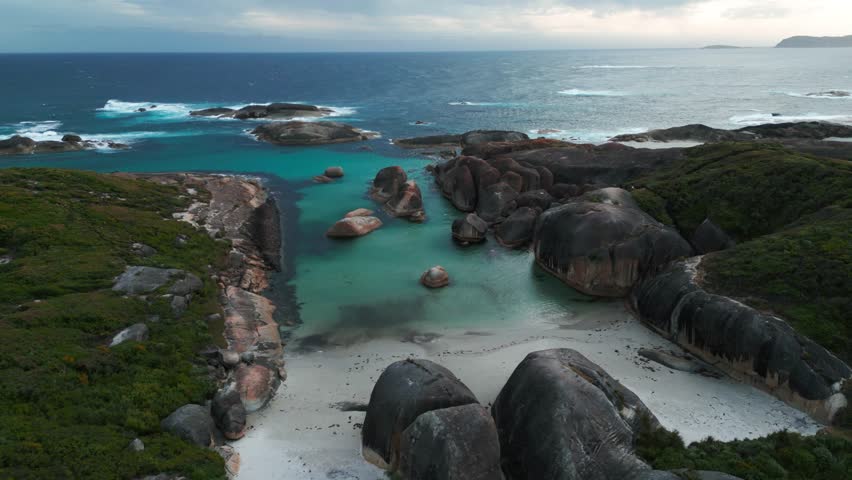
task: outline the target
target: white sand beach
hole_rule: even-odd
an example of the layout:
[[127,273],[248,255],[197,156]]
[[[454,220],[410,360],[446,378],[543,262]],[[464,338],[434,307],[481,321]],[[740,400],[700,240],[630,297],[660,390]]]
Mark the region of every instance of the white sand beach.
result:
[[343,412],[334,405],[339,402],[367,402],[374,383],[385,367],[397,360],[413,357],[430,359],[447,367],[469,386],[484,406],[491,403],[515,367],[529,352],[552,348],[573,348],[584,354],[637,394],[667,428],[678,430],[688,443],[709,436],[723,440],[756,437],[784,429],[813,434],[821,427],[804,414],[761,391],[725,378],[718,379],[674,370],[645,360],[636,355],[640,347],[677,350],[676,346],[658,336],[639,323],[619,303],[604,303],[571,326],[546,325],[485,331],[449,330],[440,332],[442,336],[426,344],[404,343],[398,339],[383,338],[325,351],[286,355],[288,377],[269,406],[251,416],[248,435],[234,444],[241,456],[240,480],[371,480],[386,479],[384,473],[368,464],[360,455],[360,427],[364,412]]

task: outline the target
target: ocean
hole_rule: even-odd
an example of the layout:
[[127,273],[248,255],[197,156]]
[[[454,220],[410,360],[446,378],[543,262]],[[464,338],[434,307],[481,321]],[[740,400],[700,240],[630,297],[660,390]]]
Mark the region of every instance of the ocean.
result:
[[[460,215],[438,193],[425,167],[434,160],[391,146],[390,139],[485,128],[518,130],[537,136],[601,143],[612,135],[693,123],[732,128],[768,122],[819,119],[852,124],[852,98],[808,94],[834,90],[852,91],[852,49],[746,49],[738,50],[644,50],[453,53],[278,54],[80,54],[0,55],[0,138],[20,133],[38,140],[58,139],[66,133],[130,144],[127,151],[99,150],[59,154],[0,158],[0,166],[47,166],[104,171],[207,171],[275,175],[282,181],[272,184],[296,203],[286,214],[288,221],[287,255],[290,269],[285,279],[293,289],[303,325],[294,336],[311,337],[314,346],[349,344],[378,336],[409,336],[452,328],[568,324],[597,303],[570,290],[535,267],[530,252],[502,249],[493,242],[465,249],[456,246],[450,238],[450,223]],[[382,137],[364,144],[305,148],[284,148],[257,142],[247,133],[258,122],[189,117],[191,109],[270,102],[303,102],[333,108],[335,120],[380,133]],[[422,226],[383,216],[384,228],[352,242],[325,239],[324,231],[348,211],[359,207],[376,208],[366,195],[369,182],[379,169],[401,164],[423,189],[428,220]],[[421,272],[434,265],[442,265],[451,273],[452,287],[429,292],[417,283]],[[342,165],[347,175],[334,184],[318,185],[309,180],[331,165]]]

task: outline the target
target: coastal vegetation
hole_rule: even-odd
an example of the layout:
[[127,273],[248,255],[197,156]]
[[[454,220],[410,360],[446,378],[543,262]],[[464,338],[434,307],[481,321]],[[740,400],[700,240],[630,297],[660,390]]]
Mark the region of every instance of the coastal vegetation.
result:
[[852,284],[848,281],[852,267],[852,162],[795,153],[774,144],[725,143],[688,149],[686,159],[634,182],[634,197],[643,209],[663,223],[675,225],[688,240],[699,225],[708,218],[739,243],[734,247],[707,255],[702,262],[705,286],[713,292],[739,299],[756,308],[777,314],[801,332],[848,362],[852,361],[852,325],[848,322],[847,313],[852,307]]
[[761,438],[723,442],[710,438],[685,446],[678,433],[659,428],[644,430],[637,438],[637,454],[658,470],[719,471],[738,476],[744,480],[845,480],[852,474],[852,441],[845,437],[828,435],[805,436],[783,430]]
[[[187,203],[176,188],[119,176],[53,169],[0,169],[0,311],[0,442],[0,478],[130,478],[169,471],[196,479],[224,477],[223,461],[215,452],[191,444],[160,430],[160,421],[180,405],[203,402],[215,391],[204,363],[197,360],[199,350],[212,342],[205,317],[219,311],[215,284],[207,279],[223,259],[227,246],[171,216]],[[129,265],[177,268],[192,272],[205,281],[184,314],[177,319],[166,299],[156,292],[144,298],[123,296],[111,290],[113,279]],[[112,336],[126,327],[143,321],[150,327],[150,340],[109,346]],[[132,244],[144,244],[155,253],[145,256],[137,254]],[[144,442],[144,451],[134,451],[128,446],[136,437]]]

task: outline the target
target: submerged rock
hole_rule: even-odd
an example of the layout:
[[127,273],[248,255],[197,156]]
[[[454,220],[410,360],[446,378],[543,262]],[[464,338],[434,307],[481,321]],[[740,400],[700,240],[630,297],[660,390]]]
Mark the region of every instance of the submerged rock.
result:
[[291,121],[289,122],[274,122],[258,126],[251,132],[259,140],[283,146],[304,146],[362,141],[370,139],[370,134],[348,125],[334,122],[311,122]]
[[537,223],[533,245],[537,263],[543,268],[577,290],[590,295],[617,297],[626,296],[641,278],[653,273],[673,260],[690,256],[692,252],[690,245],[672,228],[660,223],[641,210],[612,204],[589,201],[574,201],[543,213]]
[[343,238],[364,236],[381,227],[383,223],[377,217],[367,216],[354,216],[341,219],[332,226],[326,233],[327,237]]
[[656,418],[636,395],[578,352],[568,349],[555,349],[531,353],[519,364],[495,400],[492,411],[499,432],[504,471],[508,478],[536,480],[591,480],[634,479],[651,468],[632,453],[636,437],[646,429],[659,427]]
[[485,408],[477,404],[466,405],[434,410],[422,414],[402,433],[399,462],[395,474],[405,480],[504,480],[500,465],[500,446],[496,428],[493,420]]
[[421,414],[434,410],[463,405],[478,403],[477,399],[469,389],[447,369],[428,360],[410,359],[391,364],[380,376],[372,391],[362,430],[362,450],[365,458],[372,463],[385,469],[398,464],[402,434]]
[[439,266],[435,266],[423,273],[420,280],[423,285],[432,288],[441,288],[449,285],[449,275],[443,267]]

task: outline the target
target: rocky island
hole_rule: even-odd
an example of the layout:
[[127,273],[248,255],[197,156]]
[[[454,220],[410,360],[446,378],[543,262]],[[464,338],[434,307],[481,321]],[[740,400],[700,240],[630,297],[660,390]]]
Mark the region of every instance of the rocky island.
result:
[[852,48],[852,35],[846,35],[848,36],[830,37],[798,36],[787,38],[776,45],[776,48]]

